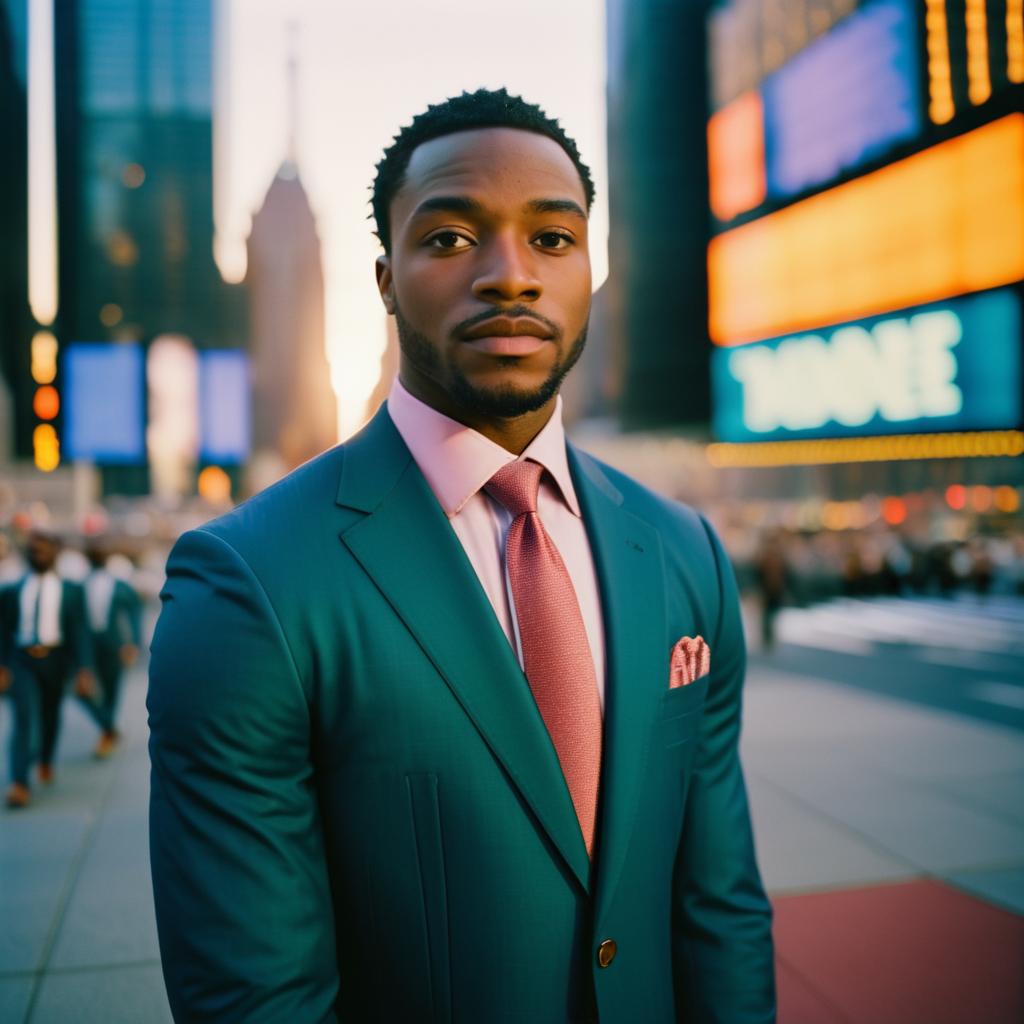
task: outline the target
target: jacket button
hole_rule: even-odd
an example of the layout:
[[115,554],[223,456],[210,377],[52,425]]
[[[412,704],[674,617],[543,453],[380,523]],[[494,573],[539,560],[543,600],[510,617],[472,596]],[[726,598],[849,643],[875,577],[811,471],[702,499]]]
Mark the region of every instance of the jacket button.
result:
[[605,968],[611,964],[617,952],[617,946],[614,940],[610,939],[606,939],[600,943],[597,952],[597,959],[600,967]]

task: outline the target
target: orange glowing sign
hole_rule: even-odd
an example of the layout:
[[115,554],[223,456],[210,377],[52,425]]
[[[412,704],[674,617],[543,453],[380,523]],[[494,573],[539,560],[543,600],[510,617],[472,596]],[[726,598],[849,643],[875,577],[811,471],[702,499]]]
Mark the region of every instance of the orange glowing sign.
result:
[[712,340],[718,345],[734,345],[924,303],[1010,283],[1024,278],[1024,114],[1016,113],[714,238],[709,247],[709,324]]
[[1007,38],[1007,79],[1013,83],[1024,83],[1024,0],[1007,0],[1006,18],[1005,22]]
[[713,212],[720,221],[728,221],[740,213],[757,207],[766,197],[766,182],[763,105],[759,91],[752,90],[742,94],[712,116],[709,121],[707,132],[709,166],[710,204]]
[[60,400],[58,391],[51,385],[43,385],[36,390],[33,400],[33,411],[40,420],[51,420],[56,417],[60,409]]

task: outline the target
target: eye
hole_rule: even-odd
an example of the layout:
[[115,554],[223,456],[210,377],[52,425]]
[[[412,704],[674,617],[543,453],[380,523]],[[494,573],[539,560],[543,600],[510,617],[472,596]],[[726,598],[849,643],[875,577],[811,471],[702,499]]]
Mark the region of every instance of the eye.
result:
[[535,240],[545,249],[565,249],[575,244],[575,239],[570,235],[564,232],[556,231],[546,231],[537,236]]
[[452,230],[443,230],[429,237],[425,242],[428,247],[450,251],[463,249],[475,244],[470,239]]

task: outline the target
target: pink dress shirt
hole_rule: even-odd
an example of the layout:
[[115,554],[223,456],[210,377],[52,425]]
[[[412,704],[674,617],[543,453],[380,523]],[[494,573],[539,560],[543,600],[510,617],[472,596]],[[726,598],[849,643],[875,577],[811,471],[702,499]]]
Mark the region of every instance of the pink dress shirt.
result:
[[[513,600],[504,567],[503,554],[505,537],[512,520],[506,509],[481,489],[495,472],[517,456],[475,431],[449,418],[412,396],[396,378],[387,400],[389,414],[451,524],[476,573],[500,623],[522,666],[522,655]],[[599,588],[592,554],[569,470],[559,397],[552,417],[522,453],[548,469],[542,480],[538,500],[538,515],[566,565],[577,596],[593,659],[602,711],[604,706],[605,646]]]

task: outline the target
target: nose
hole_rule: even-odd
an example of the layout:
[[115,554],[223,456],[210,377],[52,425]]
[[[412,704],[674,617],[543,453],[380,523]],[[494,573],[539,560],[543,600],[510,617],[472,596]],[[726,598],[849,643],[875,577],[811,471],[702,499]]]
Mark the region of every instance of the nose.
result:
[[474,296],[487,302],[510,301],[533,301],[541,296],[542,285],[535,271],[534,261],[537,256],[527,244],[509,234],[501,234],[493,237],[482,249],[480,270],[473,284]]

